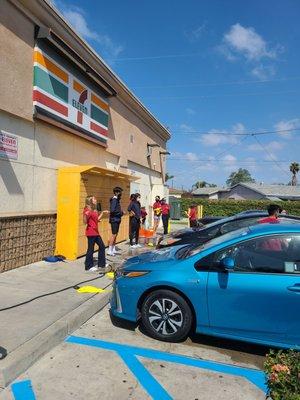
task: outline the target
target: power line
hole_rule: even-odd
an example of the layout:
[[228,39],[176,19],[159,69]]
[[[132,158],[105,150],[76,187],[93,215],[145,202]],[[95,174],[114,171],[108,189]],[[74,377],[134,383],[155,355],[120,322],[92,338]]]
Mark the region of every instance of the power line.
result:
[[284,169],[282,167],[280,164],[273,156],[269,151],[266,146],[263,145],[256,136],[253,136],[254,139],[261,147],[269,156],[275,165],[283,172],[287,175],[290,176],[288,172]]
[[185,54],[179,54],[159,55],[148,56],[138,57],[126,57],[114,59],[111,61],[115,62],[134,61],[152,60],[159,59],[175,58],[190,57],[199,56],[203,56],[203,53],[187,53]]
[[184,135],[189,135],[193,134],[202,135],[215,135],[236,136],[254,136],[272,134],[287,134],[290,132],[296,131],[300,131],[300,127],[296,128],[293,128],[280,130],[249,132],[230,132],[218,131],[214,132],[210,131],[202,132],[204,131],[171,131],[171,134]]
[[[183,161],[198,162],[220,163],[229,163],[233,162],[233,161],[237,163],[254,164],[274,163],[275,159],[269,160],[260,160],[262,161],[239,159],[232,160],[224,159],[203,159],[195,158],[195,159],[187,157],[169,157],[168,161],[179,160]],[[281,163],[282,164],[287,163],[291,163],[294,161],[284,160],[276,160],[277,163]]]
[[295,90],[290,90],[288,91],[281,91],[265,93],[261,92],[244,93],[222,94],[211,95],[191,96],[143,96],[143,99],[149,100],[153,99],[158,100],[174,100],[195,99],[206,99],[215,98],[230,97],[251,96],[264,96],[288,94],[292,94],[299,93],[299,91]]
[[300,76],[297,76],[293,77],[273,79],[251,80],[234,81],[222,82],[208,82],[210,83],[199,82],[187,84],[182,84],[160,85],[131,86],[135,89],[163,89],[174,88],[197,87],[206,87],[225,86],[236,85],[253,84],[257,84],[275,82],[282,82],[298,80],[300,79]]

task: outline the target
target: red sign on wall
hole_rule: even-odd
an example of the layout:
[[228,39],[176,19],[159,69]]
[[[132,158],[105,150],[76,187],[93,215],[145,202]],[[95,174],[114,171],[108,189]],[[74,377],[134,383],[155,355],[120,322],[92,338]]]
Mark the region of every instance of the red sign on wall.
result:
[[18,139],[17,137],[6,132],[2,130],[0,132],[0,157],[14,159],[18,159]]

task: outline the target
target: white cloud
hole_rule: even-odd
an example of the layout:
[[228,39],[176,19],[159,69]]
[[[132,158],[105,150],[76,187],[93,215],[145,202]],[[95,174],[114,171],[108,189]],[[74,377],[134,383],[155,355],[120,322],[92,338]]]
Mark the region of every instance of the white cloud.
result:
[[196,111],[194,109],[190,108],[186,108],[186,111],[188,115],[195,115],[196,113]]
[[189,161],[196,161],[198,160],[198,156],[194,153],[190,152],[188,152],[187,151],[186,156]]
[[250,27],[246,28],[238,23],[231,26],[230,30],[224,34],[223,42],[228,49],[235,54],[244,56],[248,60],[259,60],[263,58],[276,58],[276,50],[268,48],[266,41],[256,32],[254,28]]
[[195,128],[194,128],[190,125],[183,123],[179,125],[180,130],[187,133],[191,132],[195,132]]
[[197,161],[199,158],[196,153],[190,152],[183,153],[181,152],[172,152],[171,155],[170,159],[174,158],[182,161]]
[[236,133],[241,134],[246,132],[246,130],[245,126],[241,123],[237,123],[233,125],[232,129],[234,133]]
[[231,171],[237,168],[236,161],[237,161],[236,157],[230,154],[227,154],[221,158],[224,163],[222,161],[221,166],[223,170],[224,169],[226,171]]
[[284,143],[276,141],[271,141],[271,142],[264,144],[263,147],[261,146],[257,143],[252,144],[247,147],[248,151],[261,152],[261,151],[265,152],[264,147],[271,153],[277,152],[283,149],[285,145]]
[[229,31],[223,35],[222,43],[217,47],[217,51],[223,55],[227,60],[232,62],[240,60],[245,60],[250,66],[249,73],[257,78],[262,80],[269,79],[275,75],[275,68],[272,63],[277,58],[279,53],[283,52],[284,48],[278,44],[272,47],[268,44],[262,36],[257,33],[253,27],[245,27],[238,23],[236,23],[230,27]]
[[246,157],[245,160],[246,161],[250,163],[245,164],[244,168],[248,169],[251,172],[255,172],[259,170],[259,166],[256,162],[256,159],[253,157]]
[[223,130],[211,129],[208,134],[204,134],[194,140],[198,142],[199,142],[203,145],[208,147],[217,146],[225,144],[234,144],[238,143],[238,136],[229,135],[227,130]]
[[278,133],[282,138],[289,139],[293,136],[293,132],[289,132],[290,129],[295,129],[300,128],[300,118],[293,118],[295,119],[286,120],[282,120],[275,124],[274,127],[276,130],[281,131],[283,131]]
[[95,41],[100,44],[103,55],[109,58],[115,58],[123,51],[123,47],[113,42],[109,35],[105,34],[101,34],[91,29],[88,25],[86,18],[85,12],[81,8],[74,6],[69,7],[65,6],[61,6],[61,11],[64,16],[69,22],[77,33],[86,39],[90,39]]
[[251,74],[261,80],[269,79],[275,75],[275,69],[273,65],[266,66],[262,64],[259,64],[251,70]]

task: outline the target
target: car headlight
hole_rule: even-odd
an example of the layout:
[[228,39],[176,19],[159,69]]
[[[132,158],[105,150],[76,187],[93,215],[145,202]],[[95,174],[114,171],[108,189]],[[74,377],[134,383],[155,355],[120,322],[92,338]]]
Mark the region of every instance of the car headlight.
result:
[[163,239],[160,243],[159,241],[159,245],[165,246],[170,245],[171,245],[181,240],[181,238],[167,238]]
[[115,271],[115,278],[124,277],[131,278],[140,277],[145,275],[149,273],[151,271],[128,271],[120,269],[119,269]]

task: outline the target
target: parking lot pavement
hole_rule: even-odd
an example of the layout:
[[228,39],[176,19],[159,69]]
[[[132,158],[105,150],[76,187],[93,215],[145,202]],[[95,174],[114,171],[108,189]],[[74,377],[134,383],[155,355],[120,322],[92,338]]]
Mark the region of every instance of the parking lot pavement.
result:
[[[251,353],[244,352],[224,346],[201,339],[190,339],[183,343],[173,344],[156,341],[144,335],[131,324],[112,325],[107,307],[86,323],[63,343],[55,348],[34,365],[14,382],[30,381],[36,400],[70,399],[75,400],[84,399],[95,400],[100,398],[109,399],[188,399],[263,400],[266,394],[258,387],[263,387],[263,376],[258,367],[264,359],[253,348]],[[10,386],[0,394],[0,400],[14,400]],[[14,388],[23,390],[24,382]],[[16,396],[15,400],[21,400]]]

